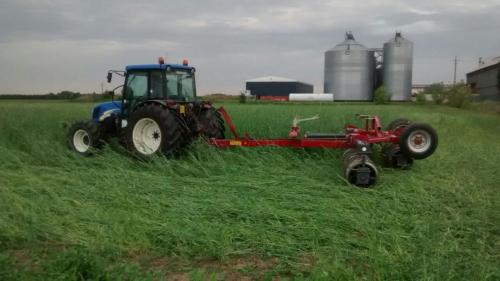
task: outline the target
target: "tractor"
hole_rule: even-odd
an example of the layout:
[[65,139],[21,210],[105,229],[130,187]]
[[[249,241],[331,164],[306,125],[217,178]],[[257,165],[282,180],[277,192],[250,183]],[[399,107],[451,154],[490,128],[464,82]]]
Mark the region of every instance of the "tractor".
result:
[[158,64],[128,65],[124,71],[110,70],[107,75],[107,80],[110,84],[114,74],[124,78],[124,84],[117,87],[110,92],[114,98],[114,92],[120,88],[122,93],[120,101],[112,101],[99,104],[93,108],[90,120],[76,122],[69,128],[67,139],[69,147],[76,152],[85,156],[91,155],[107,141],[113,138],[118,138],[133,154],[142,158],[148,158],[154,155],[164,155],[169,157],[177,155],[197,137],[223,139],[225,132],[224,122],[219,112],[214,108],[210,102],[198,100],[196,95],[195,68],[189,65],[187,59],[181,64],[166,64],[163,58],[159,58]]

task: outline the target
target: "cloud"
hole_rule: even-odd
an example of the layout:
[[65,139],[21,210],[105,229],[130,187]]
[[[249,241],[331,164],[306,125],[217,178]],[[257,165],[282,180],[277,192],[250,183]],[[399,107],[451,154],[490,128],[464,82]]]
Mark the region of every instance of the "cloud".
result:
[[434,15],[438,13],[438,12],[430,10],[427,10],[415,8],[410,8],[409,7],[408,12],[413,13],[419,15],[425,16]]
[[450,80],[448,61],[456,55],[460,55],[464,68],[460,71],[461,76],[472,67],[476,57],[498,55],[500,40],[498,35],[500,0],[485,0],[478,2],[442,0],[402,1],[381,0],[375,1],[311,0],[251,0],[171,1],[153,0],[145,2],[121,0],[98,1],[26,0],[2,0],[0,4],[0,68],[0,93],[40,93],[70,89],[86,92],[97,91],[107,69],[121,69],[128,64],[155,62],[158,56],[165,55],[168,61],[178,62],[187,57],[197,68],[199,93],[218,91],[236,93],[243,88],[245,79],[266,75],[286,76],[314,83],[317,92],[322,90],[324,52],[343,40],[344,32],[351,29],[358,40],[368,47],[379,47],[399,30],[415,43],[415,59],[414,80],[420,83]]
[[417,21],[402,25],[398,24],[391,24],[387,22],[383,21],[378,21],[376,25],[371,28],[373,34],[385,34],[392,33],[396,30],[403,30],[407,34],[411,34],[413,35],[418,34],[422,34],[437,33],[446,31],[447,27],[442,24],[437,22],[433,20],[419,20]]

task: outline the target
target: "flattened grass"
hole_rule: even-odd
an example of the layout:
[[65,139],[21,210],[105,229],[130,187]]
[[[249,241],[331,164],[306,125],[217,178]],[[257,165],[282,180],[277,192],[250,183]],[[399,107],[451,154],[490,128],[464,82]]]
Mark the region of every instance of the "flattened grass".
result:
[[432,124],[439,132],[440,142],[436,155],[419,162],[408,172],[382,168],[379,186],[370,190],[351,187],[343,179],[339,151],[272,148],[218,150],[201,143],[195,144],[187,155],[178,160],[155,159],[152,163],[139,162],[128,156],[118,144],[111,144],[95,157],[83,159],[66,148],[64,123],[88,117],[91,105],[83,103],[37,102],[14,102],[2,101],[0,109],[0,280],[34,279],[89,280],[144,279],[184,277],[193,279],[214,278],[239,279],[245,277],[264,279],[279,276],[292,279],[445,280],[499,280],[500,227],[499,204],[500,117],[444,107],[401,105],[376,106],[364,104],[307,105],[291,104],[226,104],[227,109],[241,133],[247,131],[256,137],[277,137],[286,135],[295,114],[304,117],[320,114],[321,120],[302,124],[302,131],[340,131],[345,123],[355,122],[354,113],[378,114],[386,124],[393,119],[403,117]]

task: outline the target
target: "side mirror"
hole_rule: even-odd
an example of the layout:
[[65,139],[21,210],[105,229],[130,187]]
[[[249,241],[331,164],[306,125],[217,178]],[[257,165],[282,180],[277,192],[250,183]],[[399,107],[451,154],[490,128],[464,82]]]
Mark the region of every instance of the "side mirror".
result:
[[110,83],[111,83],[112,77],[112,73],[110,72],[108,72],[107,77],[107,82]]

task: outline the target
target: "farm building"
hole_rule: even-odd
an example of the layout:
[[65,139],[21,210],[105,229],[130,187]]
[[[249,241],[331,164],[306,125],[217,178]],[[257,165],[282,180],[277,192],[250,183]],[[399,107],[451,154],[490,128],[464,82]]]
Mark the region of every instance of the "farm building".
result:
[[411,95],[414,96],[424,91],[425,91],[426,88],[430,86],[430,84],[413,84],[411,90]]
[[479,99],[484,100],[500,100],[500,61],[493,64],[489,64],[467,74],[467,84],[471,86],[472,90],[479,95]]
[[252,95],[261,100],[267,100],[288,101],[290,93],[314,93],[313,85],[305,83],[293,79],[278,77],[270,76],[268,77],[264,77],[252,79],[246,81],[246,90]]

